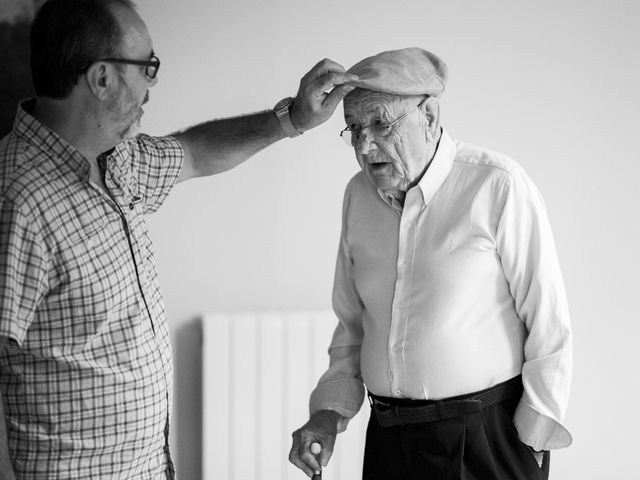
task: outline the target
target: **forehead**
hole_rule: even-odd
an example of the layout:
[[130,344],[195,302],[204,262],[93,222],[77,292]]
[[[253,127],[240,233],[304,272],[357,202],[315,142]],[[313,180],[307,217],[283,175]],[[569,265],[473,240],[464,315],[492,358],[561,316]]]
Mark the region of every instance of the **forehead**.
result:
[[139,15],[133,9],[118,5],[112,7],[114,16],[120,27],[122,34],[122,54],[134,58],[150,56],[153,49],[152,41],[146,25]]
[[344,108],[345,118],[350,118],[374,115],[394,114],[401,110],[409,101],[410,97],[400,96],[392,94],[363,89],[358,88],[348,94],[344,100]]

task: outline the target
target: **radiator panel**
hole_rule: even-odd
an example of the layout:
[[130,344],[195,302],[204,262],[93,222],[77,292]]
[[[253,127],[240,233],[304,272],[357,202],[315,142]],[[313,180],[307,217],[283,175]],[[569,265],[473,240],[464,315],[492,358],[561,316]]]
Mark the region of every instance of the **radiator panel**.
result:
[[[259,312],[206,314],[202,319],[203,347],[203,479],[256,480],[278,479],[289,480],[305,478],[304,473],[288,462],[292,431],[307,421],[309,396],[318,379],[328,366],[327,350],[337,321],[332,311],[293,311],[289,312]],[[370,409],[365,405],[362,410],[350,423],[347,431],[338,436],[333,456],[323,476],[332,480],[352,480],[361,478],[364,437]]]

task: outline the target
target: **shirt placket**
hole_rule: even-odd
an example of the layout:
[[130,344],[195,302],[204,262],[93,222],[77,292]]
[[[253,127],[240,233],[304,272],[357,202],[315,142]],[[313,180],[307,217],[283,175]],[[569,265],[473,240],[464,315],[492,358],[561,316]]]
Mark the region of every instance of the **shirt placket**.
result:
[[[161,337],[164,333],[157,330],[150,307],[151,295],[143,286],[149,284],[148,273],[145,269],[139,241],[134,222],[134,216],[137,215],[136,206],[140,199],[134,196],[130,199],[123,198],[125,206],[121,206],[118,197],[122,197],[122,191],[105,175],[105,183],[113,196],[113,200],[116,209],[120,215],[128,242],[137,277],[140,294],[148,316],[154,339],[158,348],[158,352],[162,352],[167,347],[161,344]],[[169,446],[170,393],[169,389],[170,381],[167,377],[168,368],[165,364],[165,357],[160,354],[166,397],[166,420],[164,432],[165,438],[165,453],[168,464],[167,478],[172,479],[176,473]],[[102,168],[111,174],[117,175],[114,171],[116,167],[112,158],[99,158],[99,162],[104,162]]]
[[[144,288],[144,285],[148,285],[147,271],[145,270],[140,249],[140,243],[134,227],[135,226],[136,206],[140,199],[132,196],[130,199],[124,198],[121,190],[112,180],[109,176],[105,175],[104,181],[109,191],[116,210],[121,218],[126,237],[129,244],[131,256],[133,260],[138,282],[140,294],[145,305],[145,309],[149,317],[149,320],[155,339],[156,335],[156,326],[154,323],[152,313],[149,308],[149,303],[150,297]],[[118,175],[117,168],[112,158],[109,157],[105,158],[99,158],[103,171],[107,171],[111,175]]]
[[400,221],[398,243],[397,276],[392,306],[392,314],[388,350],[390,370],[389,374],[392,396],[403,396],[406,392],[405,340],[407,336],[412,278],[413,261],[415,250],[416,229],[419,215],[423,205],[422,197],[419,187],[415,187],[407,193]]

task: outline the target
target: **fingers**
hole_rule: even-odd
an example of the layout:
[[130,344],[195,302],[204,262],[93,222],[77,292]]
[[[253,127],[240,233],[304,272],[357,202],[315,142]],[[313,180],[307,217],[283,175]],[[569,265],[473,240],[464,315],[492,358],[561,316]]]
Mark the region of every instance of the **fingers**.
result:
[[296,431],[292,434],[293,442],[289,455],[289,461],[302,470],[311,478],[314,474],[320,473],[323,467],[327,465],[331,457],[335,443],[335,434],[320,433],[321,430],[305,427]]
[[357,76],[347,73],[341,65],[329,59],[324,59],[316,64],[301,80],[298,92],[290,114],[292,121],[297,129],[304,131],[308,130],[324,122],[332,115],[341,99],[355,87],[347,86],[348,82],[357,80]]
[[330,71],[335,72],[342,73],[346,71],[343,66],[332,60],[325,58],[316,64],[308,73],[303,76],[302,80],[312,80],[320,77]]
[[359,78],[355,75],[340,71],[329,70],[314,78],[310,78],[305,82],[301,82],[299,92],[309,97],[311,101],[326,103],[325,98],[330,90],[334,90],[341,86],[346,89],[343,95],[338,98],[339,102],[347,93],[356,87],[345,85],[349,82],[355,81]]
[[325,468],[328,464],[333,452],[335,441],[335,437],[328,437],[322,445],[322,447],[319,458],[320,464]]
[[334,88],[326,97],[324,101],[324,104],[328,110],[329,108],[332,112],[342,100],[349,92],[353,91],[356,87],[352,85],[341,85]]
[[339,64],[328,59],[324,59],[313,67],[301,80],[300,84],[299,93],[301,93],[316,97],[322,96],[322,94],[336,86],[341,85],[347,82],[357,80],[357,76],[352,74],[346,73],[345,69]]
[[321,464],[316,456],[311,451],[310,446],[312,442],[304,442],[301,447],[299,452],[300,458],[304,463],[312,469],[312,473],[319,473],[322,468]]
[[304,432],[306,440],[302,440],[303,434],[303,430],[298,430],[292,434],[293,442],[289,455],[289,461],[296,466],[305,472],[307,476],[312,477],[314,473],[320,472],[321,468],[320,464],[314,455],[310,452],[310,446],[315,440],[308,436],[307,432]]
[[359,78],[357,76],[346,72],[329,71],[314,80],[310,87],[313,90],[318,94],[321,94],[333,88],[351,81],[355,81]]

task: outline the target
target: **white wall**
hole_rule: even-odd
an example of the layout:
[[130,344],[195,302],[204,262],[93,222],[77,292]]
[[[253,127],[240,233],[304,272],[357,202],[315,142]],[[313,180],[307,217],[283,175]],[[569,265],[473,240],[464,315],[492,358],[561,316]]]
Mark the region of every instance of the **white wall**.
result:
[[[159,84],[153,89],[144,120],[147,133],[162,134],[208,119],[270,108],[278,99],[295,93],[300,77],[317,61],[327,56],[348,67],[363,57],[388,49],[417,45],[440,54],[450,65],[451,79],[442,103],[445,127],[457,138],[509,154],[522,163],[545,196],[556,238],[572,308],[575,337],[575,381],[567,423],[575,438],[573,447],[553,454],[552,479],[638,478],[636,400],[640,390],[635,352],[640,334],[635,300],[638,295],[639,241],[638,151],[633,141],[639,135],[640,3],[636,1],[434,1],[326,0],[322,3],[301,1],[199,0],[165,1],[139,0],[140,10],[150,29],[162,65]],[[336,134],[342,127],[341,108],[329,122],[297,139],[280,142],[230,173],[177,186],[162,210],[150,220],[174,342],[176,373],[176,409],[173,421],[173,445],[182,480],[200,478],[201,410],[198,339],[194,321],[200,312],[257,309],[324,308],[329,306],[343,188],[358,166]]]

